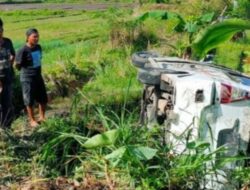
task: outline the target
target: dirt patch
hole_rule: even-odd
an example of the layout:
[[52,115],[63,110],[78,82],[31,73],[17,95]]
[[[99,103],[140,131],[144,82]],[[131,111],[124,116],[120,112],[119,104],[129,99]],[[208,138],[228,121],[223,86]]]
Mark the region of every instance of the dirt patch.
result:
[[67,190],[94,190],[107,190],[109,189],[107,185],[106,186],[105,181],[103,181],[97,180],[93,178],[85,178],[82,182],[78,182],[78,181],[62,177],[58,177],[58,178],[53,180],[43,179],[30,179],[28,178],[16,184],[14,184],[10,186],[0,186],[0,190]]

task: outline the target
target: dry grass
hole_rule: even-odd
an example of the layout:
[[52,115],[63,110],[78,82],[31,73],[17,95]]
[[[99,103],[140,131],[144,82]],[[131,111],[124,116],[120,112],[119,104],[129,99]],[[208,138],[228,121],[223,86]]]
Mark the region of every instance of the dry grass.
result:
[[9,186],[0,186],[0,190],[102,190],[109,189],[108,186],[105,181],[98,180],[94,177],[88,176],[82,182],[78,182],[78,181],[63,177],[59,177],[54,180],[46,179],[42,178],[34,179],[27,178],[20,182]]

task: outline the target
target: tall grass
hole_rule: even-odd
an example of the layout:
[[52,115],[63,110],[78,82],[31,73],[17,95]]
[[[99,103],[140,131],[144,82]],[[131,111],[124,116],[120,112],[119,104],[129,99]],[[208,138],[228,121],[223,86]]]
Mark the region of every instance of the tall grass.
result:
[[[1,147],[0,171],[4,174],[18,174],[15,179],[2,178],[6,181],[16,180],[20,177],[28,175],[34,169],[33,175],[41,175],[45,177],[53,177],[64,175],[81,181],[91,176],[105,182],[110,189],[164,189],[198,189],[206,179],[207,174],[217,174],[217,170],[223,168],[221,164],[215,165],[216,152],[209,152],[209,144],[199,142],[187,142],[186,151],[181,154],[172,154],[176,152],[174,144],[165,144],[163,127],[157,126],[150,130],[145,126],[138,125],[139,101],[141,86],[136,79],[136,71],[131,64],[130,55],[136,50],[156,49],[167,55],[178,55],[188,42],[188,36],[182,33],[177,35],[173,30],[177,23],[175,19],[164,21],[148,20],[138,28],[127,24],[139,14],[147,10],[168,8],[173,11],[178,12],[188,18],[197,17],[214,6],[220,10],[224,3],[215,1],[213,5],[203,1],[197,1],[191,5],[194,0],[176,3],[170,0],[172,4],[162,5],[144,5],[136,12],[129,10],[111,9],[101,12],[35,10],[29,11],[9,11],[0,13],[5,22],[5,35],[12,39],[17,49],[26,41],[24,33],[28,27],[37,27],[41,35],[41,43],[44,52],[43,59],[44,74],[50,90],[55,90],[73,87],[75,92],[80,89],[78,96],[74,99],[72,109],[63,115],[52,117],[31,135],[24,133],[22,137],[12,134],[6,139],[11,139],[11,142],[0,139]],[[249,51],[249,39],[245,42],[235,44],[229,42],[218,48],[216,60],[236,69],[238,63],[237,58],[241,51]],[[247,170],[239,169],[238,173],[232,174],[232,179],[241,179],[243,183],[248,183],[249,177]],[[121,43],[112,44],[110,39],[114,30],[122,35],[117,38]],[[94,146],[85,146],[94,139],[100,142]],[[227,161],[222,158],[221,162]],[[190,6],[195,6],[193,10]]]
[[[131,98],[135,98],[139,96],[140,86],[136,80],[136,71],[130,64],[130,55],[135,51],[153,49],[167,55],[180,56],[183,49],[188,43],[188,36],[184,34],[177,34],[172,30],[176,25],[176,21],[174,18],[166,21],[161,21],[150,19],[145,21],[141,26],[137,28],[129,23],[133,20],[135,15],[147,9],[147,4],[134,15],[132,10],[127,10],[111,9],[101,12],[95,11],[91,12],[77,11],[57,11],[47,10],[11,11],[1,12],[0,15],[5,22],[5,35],[12,39],[17,49],[25,42],[25,30],[30,27],[36,27],[40,30],[41,42],[44,51],[43,60],[43,71],[49,84],[50,91],[57,89],[56,80],[63,81],[67,80],[66,85],[68,89],[72,80],[74,82],[82,78],[81,85],[90,79],[89,83],[83,87],[83,91],[97,102],[122,102],[122,95],[124,86],[131,80],[132,85]],[[227,57],[219,48],[218,62],[226,62],[231,65],[236,63],[236,58],[224,61]],[[180,3],[178,8],[183,8],[181,14],[188,18],[199,17],[200,12],[193,12],[192,16],[187,16],[186,3]],[[118,43],[112,44],[112,33],[120,34],[114,39]],[[238,55],[238,49],[232,49],[232,55]],[[173,11],[171,5],[169,9]],[[32,19],[29,18],[32,14]]]
[[[247,45],[243,42],[226,42],[226,43],[221,45],[217,50],[216,62],[221,64],[227,67],[231,68],[235,70],[240,70],[244,72],[249,72],[249,66],[247,65],[243,65],[243,68],[240,69],[242,63],[240,62],[241,58],[241,54],[244,52],[246,52],[250,51],[250,46]],[[231,52],[230,54],[227,52]]]
[[126,91],[126,86],[130,85],[130,92],[128,100],[129,99],[137,98],[141,90],[137,80],[136,79],[136,72],[130,62],[127,58],[130,52],[125,49],[119,49],[113,50],[107,52],[103,52],[103,57],[99,61],[99,62],[95,68],[94,79],[84,86],[83,90],[91,100],[97,103],[110,103],[114,104],[123,102],[125,97]]
[[[40,163],[44,168],[44,173],[50,176],[54,174],[73,175],[76,180],[81,181],[91,176],[94,178],[104,182],[111,189],[155,189],[155,190],[167,188],[178,189],[199,189],[207,187],[208,182],[214,180],[213,184],[219,184],[215,175],[220,175],[219,170],[224,169],[224,164],[243,158],[232,158],[224,157],[218,158],[216,155],[224,152],[226,150],[222,147],[212,152],[209,150],[210,144],[206,142],[192,141],[187,142],[185,152],[177,153],[175,144],[168,144],[164,143],[165,134],[163,128],[159,126],[149,129],[145,126],[137,125],[138,115],[133,110],[127,110],[126,107],[122,107],[120,112],[109,110],[107,108],[94,106],[90,110],[90,119],[87,114],[82,124],[74,126],[67,126],[64,121],[59,128],[52,125],[44,125],[40,130],[45,131],[49,131],[46,142],[41,149]],[[240,167],[237,176],[243,175],[247,176],[247,170]],[[244,178],[243,183],[247,183],[248,179]],[[178,137],[181,141],[184,137]],[[53,166],[54,170],[48,170]],[[231,183],[232,187],[236,184]]]
[[[165,136],[163,127],[157,125],[150,129],[145,126],[138,125],[139,111],[136,109],[131,109],[127,103],[120,107],[112,110],[106,107],[97,107],[91,104],[83,106],[82,101],[87,97],[81,93],[76,101],[72,106],[71,112],[67,112],[66,118],[59,115],[51,118],[31,135],[26,137],[31,141],[27,144],[25,140],[18,142],[14,134],[9,133],[9,140],[17,141],[15,146],[8,144],[15,151],[2,154],[0,161],[0,169],[5,169],[0,184],[7,181],[12,182],[18,181],[18,176],[25,176],[31,172],[34,179],[48,177],[55,177],[63,175],[67,177],[71,177],[80,182],[89,179],[95,179],[103,183],[110,189],[150,189],[155,190],[167,188],[178,189],[200,189],[205,186],[212,176],[216,183],[216,175],[219,175],[218,170],[223,169],[224,164],[241,158],[215,157],[219,153],[223,153],[223,147],[212,152],[209,151],[209,143],[197,141],[188,141],[186,145],[186,150],[181,153],[177,153],[175,144],[166,144],[164,140]],[[232,180],[232,186],[239,179],[242,184],[248,184],[249,180],[249,168],[239,168],[230,176]],[[7,174],[13,174],[14,171],[17,176],[9,178]],[[182,141],[184,137],[177,137]],[[82,115],[84,109],[84,118]],[[32,147],[29,146],[34,143]]]

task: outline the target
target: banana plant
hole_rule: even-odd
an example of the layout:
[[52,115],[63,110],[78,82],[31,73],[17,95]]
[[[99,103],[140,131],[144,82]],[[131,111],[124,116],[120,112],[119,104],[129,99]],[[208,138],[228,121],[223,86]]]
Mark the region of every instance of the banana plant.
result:
[[157,11],[152,11],[146,12],[140,16],[135,19],[135,23],[136,21],[138,25],[144,22],[145,20],[150,19],[166,20],[173,19],[178,19],[178,22],[174,29],[177,32],[187,32],[191,34],[196,32],[202,27],[206,24],[211,22],[213,20],[214,16],[214,12],[207,13],[197,18],[191,18],[193,19],[186,20],[179,14],[173,12],[163,11],[155,10]]
[[139,26],[143,24],[144,21],[148,19],[163,20],[168,20],[175,19],[178,21],[173,29],[174,31],[180,33],[184,33],[182,32],[188,33],[189,39],[189,47],[192,42],[196,33],[213,21],[214,17],[214,12],[210,12],[202,15],[203,16],[197,17],[193,17],[188,19],[184,19],[181,15],[173,12],[164,11],[160,11],[159,10],[155,11],[152,11],[146,12],[134,20],[135,26]]
[[180,32],[184,31],[185,26],[186,22],[185,21],[182,17],[182,16],[176,13],[169,12],[165,11],[148,11],[150,12],[146,12],[140,16],[135,19],[136,26],[137,25],[141,25],[145,20],[150,19],[163,20],[174,19],[174,18],[178,19],[178,23],[177,24],[174,28],[174,29],[176,32]]
[[214,19],[214,13],[209,13],[205,14],[200,17],[188,21],[184,19],[181,15],[174,13],[163,11],[150,11],[152,12],[147,12],[138,17],[136,20],[137,23],[141,23],[145,21],[145,20],[149,18],[154,19],[164,20],[176,18],[180,21],[177,24],[174,29],[177,32],[187,32],[189,35],[189,45],[192,49],[193,54],[193,58],[199,59],[205,56],[208,51],[227,41],[231,39],[234,34],[240,31],[250,29],[250,21],[239,19],[228,19],[212,25],[208,26]]
[[212,25],[208,27],[203,31],[202,31],[197,35],[195,40],[194,41],[191,45],[193,52],[194,56],[197,58],[201,58],[210,50],[231,39],[235,33],[239,32],[243,30],[249,30],[250,28],[250,21],[239,19],[229,19],[213,25]]

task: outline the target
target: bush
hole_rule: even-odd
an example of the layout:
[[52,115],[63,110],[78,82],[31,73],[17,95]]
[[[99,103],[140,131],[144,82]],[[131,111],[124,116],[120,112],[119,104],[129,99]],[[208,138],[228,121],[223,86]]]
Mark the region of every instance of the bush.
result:
[[242,18],[250,19],[250,1],[248,0],[239,0],[234,2],[236,2],[236,5],[235,3],[234,7],[232,11],[232,16]]

